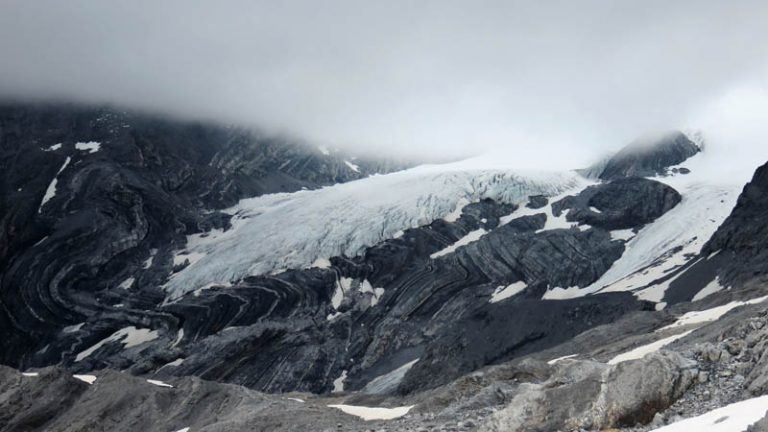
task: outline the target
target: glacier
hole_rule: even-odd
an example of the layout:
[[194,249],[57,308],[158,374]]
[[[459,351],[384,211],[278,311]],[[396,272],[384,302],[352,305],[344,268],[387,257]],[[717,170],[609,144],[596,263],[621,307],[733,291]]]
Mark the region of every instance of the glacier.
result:
[[276,273],[290,269],[308,268],[333,256],[355,256],[365,249],[385,239],[397,237],[403,230],[428,224],[437,219],[451,216],[465,204],[487,198],[510,203],[525,203],[530,195],[556,196],[572,190],[582,189],[593,182],[572,171],[547,172],[514,170],[483,157],[445,164],[420,166],[407,170],[312,190],[267,195],[243,200],[225,212],[232,215],[231,228],[225,231],[219,230],[189,236],[186,248],[176,254],[180,257],[195,256],[194,262],[172,276],[165,285],[171,301],[189,292],[218,284],[225,285],[249,275]]

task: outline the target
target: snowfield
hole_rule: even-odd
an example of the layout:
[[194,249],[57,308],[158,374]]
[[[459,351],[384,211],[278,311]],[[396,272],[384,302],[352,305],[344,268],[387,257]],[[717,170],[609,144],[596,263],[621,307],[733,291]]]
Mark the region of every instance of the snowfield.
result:
[[731,212],[743,187],[738,180],[724,178],[718,175],[712,175],[704,169],[699,168],[702,154],[698,154],[681,166],[691,168],[692,174],[654,178],[676,189],[682,196],[681,203],[654,222],[646,226],[633,236],[628,233],[617,233],[617,238],[628,238],[623,256],[596,282],[582,290],[583,294],[599,292],[632,291],[641,299],[660,302],[674,278],[658,284],[651,284],[687,263],[699,253],[704,245]]
[[358,406],[344,405],[338,404],[340,405],[328,405],[329,407],[338,409],[348,414],[359,417],[366,421],[373,420],[392,420],[406,415],[414,406],[408,406],[392,408],[383,408]]
[[692,432],[696,431],[717,432],[745,432],[749,426],[755,423],[765,416],[768,409],[768,396],[762,396],[735,403],[716,409],[697,417],[687,419],[654,430],[651,432]]
[[214,284],[224,284],[247,276],[309,267],[330,257],[343,254],[353,256],[382,240],[394,237],[405,229],[427,224],[442,217],[454,217],[463,204],[489,198],[511,203],[526,203],[529,195],[542,194],[552,196],[583,187],[592,183],[574,172],[524,172],[501,168],[481,169],[482,161],[470,160],[452,164],[423,166],[391,174],[374,176],[317,190],[267,195],[242,201],[226,212],[233,215],[232,228],[225,232],[219,230],[203,235],[189,236],[186,249],[177,255],[200,257],[196,262],[173,276],[166,285],[171,300],[191,291]]

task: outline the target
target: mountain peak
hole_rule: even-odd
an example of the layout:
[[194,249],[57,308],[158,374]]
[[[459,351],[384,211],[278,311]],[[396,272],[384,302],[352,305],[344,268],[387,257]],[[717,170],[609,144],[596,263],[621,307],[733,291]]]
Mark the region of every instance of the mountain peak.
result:
[[635,140],[613,156],[583,171],[587,176],[597,178],[601,180],[613,180],[630,176],[649,177],[667,174],[668,168],[683,162],[703,150],[701,147],[685,134],[679,131],[669,131],[664,133],[644,136]]

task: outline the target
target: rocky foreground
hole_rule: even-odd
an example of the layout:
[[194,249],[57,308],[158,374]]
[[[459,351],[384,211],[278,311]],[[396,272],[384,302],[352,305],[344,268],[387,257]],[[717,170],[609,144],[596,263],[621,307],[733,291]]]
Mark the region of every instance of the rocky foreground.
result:
[[[244,431],[339,430],[440,431],[475,430],[500,431],[569,431],[617,429],[629,431],[648,431],[768,393],[768,304],[732,301],[699,314],[677,310],[677,319],[668,312],[646,312],[629,316],[611,325],[599,326],[562,345],[540,353],[477,371],[432,390],[406,396],[378,396],[348,394],[326,397],[303,393],[265,394],[234,385],[221,384],[192,377],[176,377],[162,381],[109,370],[94,371],[91,375],[75,375],[61,368],[45,368],[23,373],[7,367],[0,368],[0,422],[5,430],[47,430],[66,431],[127,430],[177,431],[189,427],[191,431]],[[372,417],[394,415],[395,419],[366,421],[331,405],[390,407]],[[656,351],[648,346],[659,340],[669,340],[670,336],[686,335]],[[637,336],[617,341],[631,326],[639,330]],[[768,294],[766,288],[751,288],[749,295]],[[718,423],[740,420],[726,415],[718,418]],[[580,353],[559,356],[579,348]],[[728,299],[711,298],[710,304]]]

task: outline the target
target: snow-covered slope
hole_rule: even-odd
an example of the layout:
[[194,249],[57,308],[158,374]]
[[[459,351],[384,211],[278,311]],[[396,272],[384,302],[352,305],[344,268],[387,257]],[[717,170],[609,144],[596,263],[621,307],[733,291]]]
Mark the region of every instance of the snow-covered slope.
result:
[[233,215],[232,228],[225,232],[218,231],[189,237],[187,249],[178,254],[195,257],[191,265],[173,276],[166,285],[172,297],[212,284],[225,283],[250,275],[311,266],[313,262],[342,254],[352,256],[383,239],[396,237],[399,231],[429,223],[436,219],[447,217],[464,203],[477,201],[487,197],[511,203],[526,202],[529,195],[543,194],[551,196],[585,187],[590,182],[574,172],[521,172],[498,166],[487,169],[488,161],[475,159],[451,164],[422,166],[393,174],[381,175],[311,191],[268,195],[242,201],[227,212]]
[[639,298],[659,302],[673,279],[669,279],[661,283],[652,284],[695,258],[703,246],[731,212],[743,186],[738,180],[732,180],[715,175],[707,169],[703,162],[706,157],[705,153],[693,157],[681,166],[691,169],[691,174],[655,178],[673,187],[682,195],[682,202],[655,222],[646,226],[635,235],[630,234],[625,253],[602,277],[591,286],[581,290],[580,294],[633,290]]

